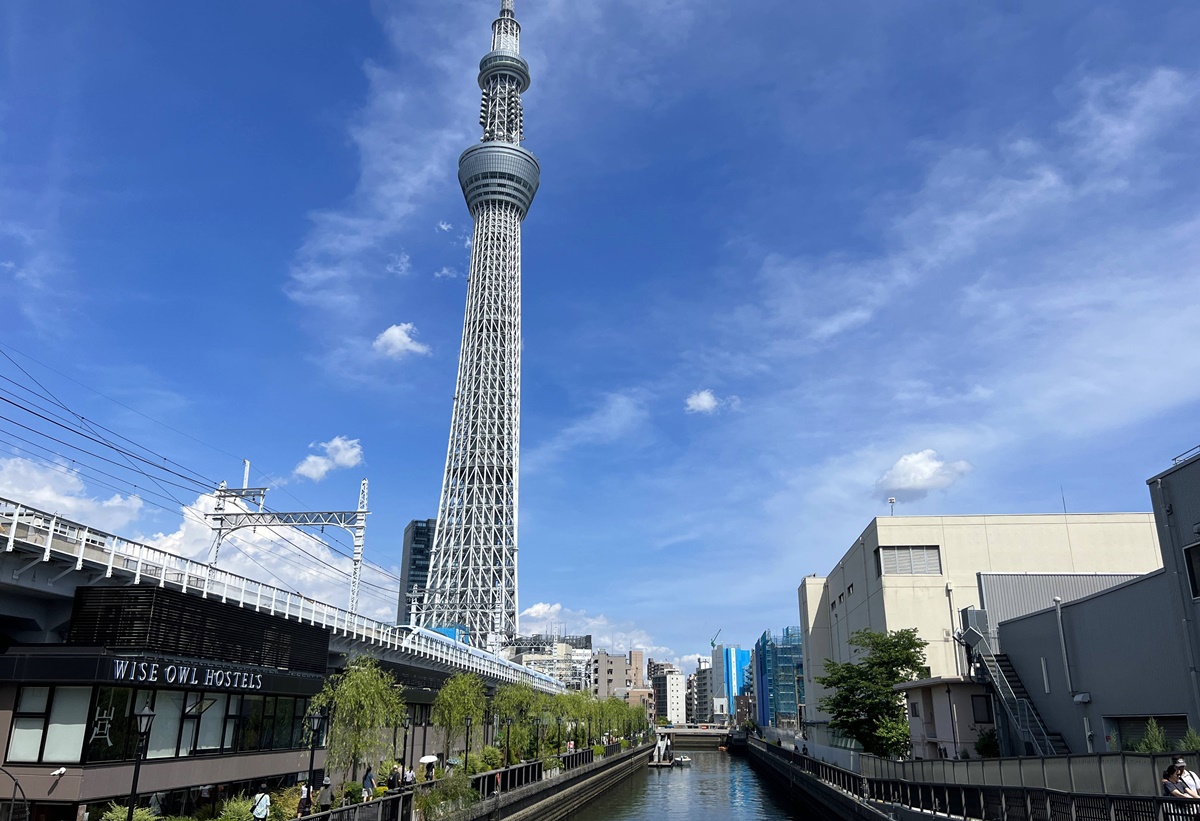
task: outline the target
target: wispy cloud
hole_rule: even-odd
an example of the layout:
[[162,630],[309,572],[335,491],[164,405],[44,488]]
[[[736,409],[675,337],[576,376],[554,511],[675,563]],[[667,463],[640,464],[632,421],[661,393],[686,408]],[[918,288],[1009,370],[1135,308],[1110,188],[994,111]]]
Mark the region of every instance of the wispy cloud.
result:
[[457,270],[448,266],[443,266],[442,268],[434,272],[434,277],[440,279],[450,279],[457,278],[459,275]]
[[649,419],[649,412],[644,395],[639,391],[609,393],[602,397],[598,407],[567,425],[547,441],[532,448],[523,456],[523,466],[531,472],[547,467],[574,449],[590,445],[609,444],[627,439],[640,431]]
[[431,352],[430,346],[415,340],[417,329],[413,323],[402,323],[392,325],[376,337],[372,346],[375,351],[381,355],[391,359],[401,359],[411,354],[426,355]]
[[452,230],[454,226],[450,223],[445,221],[439,221],[436,226],[436,230],[440,232],[448,232]]
[[360,440],[337,436],[328,442],[314,443],[309,447],[322,450],[323,454],[309,454],[294,468],[293,475],[309,479],[315,482],[323,480],[332,470],[354,468],[363,462],[363,451]]
[[411,259],[409,255],[403,251],[398,254],[389,255],[386,271],[390,274],[401,276],[407,275],[411,269]]
[[938,458],[938,454],[933,449],[927,449],[901,456],[876,482],[876,488],[885,498],[893,497],[903,502],[924,498],[930,491],[946,489],[971,472],[971,465],[965,461],[946,462]]
[[694,391],[687,396],[684,401],[684,408],[686,413],[712,414],[723,408],[734,409],[740,407],[740,398],[734,394],[723,398],[719,397],[709,388]]
[[607,649],[620,653],[626,653],[630,650],[643,650],[650,656],[670,659],[675,651],[656,643],[648,631],[628,620],[615,620],[602,613],[594,615],[582,610],[573,610],[559,603],[538,602],[520,612],[521,630],[523,634],[593,635],[593,647]]

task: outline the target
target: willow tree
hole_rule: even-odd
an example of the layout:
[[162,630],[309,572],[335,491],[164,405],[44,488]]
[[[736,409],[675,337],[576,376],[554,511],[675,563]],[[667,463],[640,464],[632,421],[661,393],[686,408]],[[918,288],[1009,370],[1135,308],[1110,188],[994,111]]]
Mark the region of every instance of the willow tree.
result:
[[321,691],[311,701],[309,713],[323,713],[329,716],[326,741],[327,751],[326,771],[356,774],[358,762],[376,763],[391,751],[391,729],[402,721],[406,710],[401,687],[390,672],[382,669],[374,659],[360,655],[343,670],[327,679]]
[[465,733],[468,715],[481,736],[483,731],[482,722],[486,701],[485,688],[482,680],[478,675],[471,673],[459,673],[450,677],[445,681],[434,700],[431,717],[434,724],[442,729],[444,740],[444,757],[448,757],[450,749],[460,736]]

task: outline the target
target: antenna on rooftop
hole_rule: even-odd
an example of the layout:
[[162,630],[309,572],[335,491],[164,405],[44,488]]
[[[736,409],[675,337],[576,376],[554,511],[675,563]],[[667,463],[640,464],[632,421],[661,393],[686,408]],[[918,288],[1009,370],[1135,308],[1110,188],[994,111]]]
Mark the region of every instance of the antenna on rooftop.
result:
[[890,506],[890,515],[894,516],[894,509],[896,501],[896,497],[889,497],[887,500]]

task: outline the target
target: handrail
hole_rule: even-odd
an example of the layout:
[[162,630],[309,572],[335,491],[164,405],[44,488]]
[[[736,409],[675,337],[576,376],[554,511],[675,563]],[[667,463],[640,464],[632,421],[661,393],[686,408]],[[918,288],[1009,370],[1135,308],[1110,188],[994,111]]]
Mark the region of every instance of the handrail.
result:
[[1036,710],[1028,700],[1017,696],[996,659],[986,636],[981,636],[974,646],[975,651],[979,654],[1014,726],[1023,739],[1028,741],[1032,744],[1038,755],[1051,756],[1055,754],[1055,748]]
[[384,650],[409,653],[503,682],[522,682],[544,692],[558,693],[566,687],[547,675],[457,641],[432,630],[412,625],[390,625],[290,591],[89,527],[0,496],[0,552],[13,552],[18,544],[36,547],[42,562],[49,562],[52,556],[73,562],[75,571],[83,568],[85,561],[104,571],[104,577],[132,576],[134,583],[153,583],[205,598],[215,598],[286,619],[293,619],[329,629],[334,634]]

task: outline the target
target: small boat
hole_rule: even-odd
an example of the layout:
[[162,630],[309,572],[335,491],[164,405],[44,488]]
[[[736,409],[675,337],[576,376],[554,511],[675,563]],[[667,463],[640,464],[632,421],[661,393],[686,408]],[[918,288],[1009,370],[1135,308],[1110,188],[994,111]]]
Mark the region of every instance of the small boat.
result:
[[691,766],[693,760],[688,756],[682,755],[674,758],[672,763],[676,766],[685,767]]

